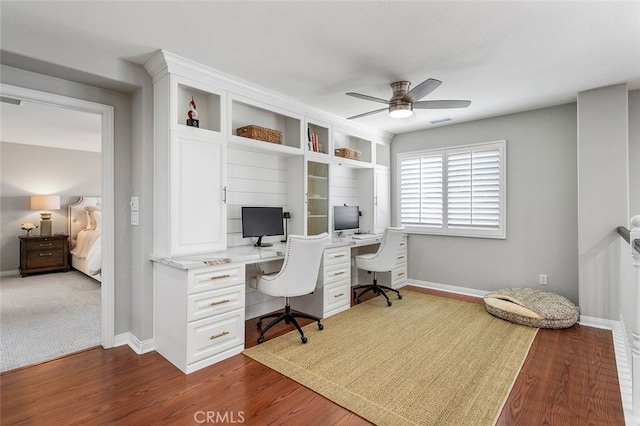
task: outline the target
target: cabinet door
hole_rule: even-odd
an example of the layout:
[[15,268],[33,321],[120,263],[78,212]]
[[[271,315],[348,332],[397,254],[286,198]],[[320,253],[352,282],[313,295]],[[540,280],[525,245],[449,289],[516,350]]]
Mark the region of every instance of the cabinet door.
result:
[[382,233],[386,227],[390,225],[390,177],[388,169],[376,168],[374,174],[374,227],[375,233]]
[[171,143],[171,216],[170,222],[171,242],[171,255],[198,254],[226,249],[226,148],[225,141],[184,134],[174,130]]
[[306,190],[307,202],[307,220],[306,235],[318,235],[324,232],[328,232],[329,208],[329,164],[312,161],[307,161],[307,186]]

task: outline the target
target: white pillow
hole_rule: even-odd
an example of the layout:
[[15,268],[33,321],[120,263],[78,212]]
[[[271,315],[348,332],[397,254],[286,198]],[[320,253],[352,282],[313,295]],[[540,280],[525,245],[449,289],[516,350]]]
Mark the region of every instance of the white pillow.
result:
[[85,230],[92,230],[93,228],[92,229],[93,224],[92,223],[92,219],[90,211],[89,211],[85,209],[86,219],[86,225],[84,229]]
[[95,212],[100,212],[100,207],[94,206],[86,206],[85,210],[87,214],[87,225],[86,230],[92,230],[96,229],[96,221],[94,215]]
[[97,210],[93,212],[93,216],[95,223],[95,231],[101,231],[101,211]]

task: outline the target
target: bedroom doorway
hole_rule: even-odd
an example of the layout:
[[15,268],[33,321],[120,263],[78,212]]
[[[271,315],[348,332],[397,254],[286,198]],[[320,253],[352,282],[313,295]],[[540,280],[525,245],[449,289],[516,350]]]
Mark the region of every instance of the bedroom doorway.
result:
[[0,94],[5,97],[61,108],[99,115],[101,124],[101,153],[102,169],[101,178],[102,220],[103,228],[101,242],[102,261],[101,294],[101,345],[105,348],[113,347],[115,343],[115,266],[114,256],[115,250],[115,228],[114,207],[115,203],[114,174],[115,157],[114,152],[114,111],[112,106],[50,93],[0,83]]

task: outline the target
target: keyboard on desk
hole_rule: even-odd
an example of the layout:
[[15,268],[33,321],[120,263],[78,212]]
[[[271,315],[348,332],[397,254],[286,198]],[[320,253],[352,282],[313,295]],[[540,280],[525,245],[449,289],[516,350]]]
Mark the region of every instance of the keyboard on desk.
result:
[[356,234],[352,235],[352,238],[358,240],[373,239],[378,238],[378,235],[376,234]]

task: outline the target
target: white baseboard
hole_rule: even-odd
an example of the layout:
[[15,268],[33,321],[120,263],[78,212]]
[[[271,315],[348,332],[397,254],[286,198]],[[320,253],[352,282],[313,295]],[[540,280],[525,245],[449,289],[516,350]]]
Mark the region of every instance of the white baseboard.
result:
[[426,281],[422,281],[413,279],[409,279],[406,285],[412,285],[418,287],[444,291],[452,293],[476,297],[482,298],[490,292],[487,291],[469,288],[438,283]]
[[621,329],[619,320],[617,321],[581,315],[579,317],[579,324],[582,325],[597,328],[609,330],[616,331],[620,332]]
[[155,350],[154,342],[152,338],[144,341],[140,341],[136,336],[129,332],[127,332],[115,336],[115,341],[114,346],[119,346],[128,345],[132,350],[138,354],[142,354],[150,352]]
[[9,270],[7,271],[0,271],[0,277],[11,276],[15,276],[19,275],[19,270]]

